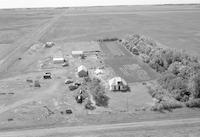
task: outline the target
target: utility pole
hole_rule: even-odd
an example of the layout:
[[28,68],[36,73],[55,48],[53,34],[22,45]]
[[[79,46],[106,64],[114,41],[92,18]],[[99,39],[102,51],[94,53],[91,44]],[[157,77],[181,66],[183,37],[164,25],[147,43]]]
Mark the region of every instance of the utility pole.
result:
[[127,112],[129,112],[129,107],[128,98],[127,96],[126,102]]

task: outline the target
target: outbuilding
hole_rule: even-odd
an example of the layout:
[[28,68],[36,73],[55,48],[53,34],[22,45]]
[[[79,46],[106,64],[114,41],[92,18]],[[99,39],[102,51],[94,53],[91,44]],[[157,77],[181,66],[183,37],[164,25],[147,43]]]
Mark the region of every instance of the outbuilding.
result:
[[50,48],[54,46],[56,44],[52,42],[47,42],[43,45],[47,48]]
[[84,52],[82,51],[72,51],[72,56],[75,57],[80,57],[84,56]]
[[112,91],[127,91],[128,89],[128,84],[127,83],[123,78],[119,77],[115,77],[109,80],[109,89]]
[[97,75],[103,74],[103,70],[101,69],[97,69],[93,72]]
[[88,71],[86,67],[82,65],[78,67],[78,76],[81,77],[87,77],[88,75]]
[[54,56],[53,61],[54,64],[63,63],[65,62],[65,59],[62,57],[55,57]]

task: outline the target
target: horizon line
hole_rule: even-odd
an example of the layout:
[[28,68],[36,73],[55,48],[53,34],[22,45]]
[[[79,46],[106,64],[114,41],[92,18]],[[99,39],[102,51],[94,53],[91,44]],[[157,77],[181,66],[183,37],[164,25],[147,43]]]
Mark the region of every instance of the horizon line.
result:
[[53,8],[57,9],[62,8],[80,8],[95,7],[112,7],[127,6],[163,6],[167,5],[165,6],[169,5],[168,6],[178,5],[182,6],[180,5],[200,5],[200,3],[168,3],[164,4],[138,4],[122,5],[124,4],[120,5],[118,4],[114,5],[116,4],[110,5],[96,5],[92,6],[94,5],[80,6],[54,6],[56,7],[52,6],[48,6],[44,7],[46,6],[42,7],[43,6],[39,7],[21,7],[5,8],[0,8],[0,10],[4,10],[19,9],[52,9],[50,8],[54,9]]

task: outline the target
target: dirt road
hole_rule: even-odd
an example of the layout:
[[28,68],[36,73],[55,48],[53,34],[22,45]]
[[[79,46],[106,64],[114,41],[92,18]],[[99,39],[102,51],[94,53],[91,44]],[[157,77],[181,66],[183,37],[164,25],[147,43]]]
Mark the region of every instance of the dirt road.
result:
[[52,27],[55,23],[56,22],[66,13],[64,12],[57,15],[50,20],[46,24],[42,25],[35,30],[29,34],[28,34],[14,43],[16,48],[1,60],[0,61],[0,74],[3,75],[9,72],[9,69],[20,57],[26,51],[36,42]]
[[122,123],[116,124],[96,125],[84,126],[64,127],[47,128],[41,129],[33,129],[17,131],[0,132],[0,137],[30,137],[49,136],[53,134],[56,135],[62,135],[60,134],[69,135],[79,135],[79,137],[82,133],[86,133],[99,132],[111,131],[127,130],[131,130],[138,129],[136,130],[147,128],[154,128],[172,126],[177,126],[189,124],[200,124],[200,118],[190,118],[188,119],[182,119],[172,120],[152,121],[137,122],[131,123]]

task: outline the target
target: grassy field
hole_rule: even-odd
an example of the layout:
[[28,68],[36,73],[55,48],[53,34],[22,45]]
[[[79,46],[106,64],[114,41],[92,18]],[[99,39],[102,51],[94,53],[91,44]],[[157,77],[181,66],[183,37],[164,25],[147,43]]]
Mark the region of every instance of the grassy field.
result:
[[55,24],[55,26],[42,37],[41,41],[51,40],[60,41],[83,41],[94,40],[103,37],[122,37],[127,34],[136,33],[143,34],[149,36],[167,46],[172,48],[183,49],[192,54],[199,55],[200,50],[199,46],[200,26],[199,27],[200,22],[199,18],[200,18],[199,10],[198,6],[184,6],[151,6],[115,7],[105,8],[105,11],[100,8],[81,8],[77,10],[73,9],[69,9],[69,14],[67,14]]
[[[174,126],[172,127],[162,128],[156,129],[156,130],[152,128],[153,129],[149,129],[131,130],[121,130],[109,132],[105,131],[94,132],[90,133],[80,133],[79,134],[80,135],[81,134],[81,137],[123,137],[159,137],[180,137],[184,136],[189,137],[198,137],[200,133],[199,128],[191,126],[191,127],[186,126],[184,127],[179,127],[174,128]],[[66,137],[66,134],[62,134],[58,135],[52,135],[48,137]],[[73,136],[77,135],[79,133],[74,133],[75,134],[70,134],[67,136]],[[40,136],[43,137],[45,136]]]
[[[101,7],[58,9],[25,9],[17,10],[13,9],[9,10],[1,10],[0,19],[1,19],[0,26],[0,52],[1,50],[0,58],[6,60],[1,60],[0,63],[7,62],[2,64],[1,72],[4,74],[4,72],[9,70],[10,64],[12,64],[33,44],[39,41],[44,42],[48,41],[63,42],[70,42],[89,41],[107,37],[123,37],[128,34],[139,33],[153,38],[163,44],[172,48],[182,49],[194,55],[198,56],[200,51],[199,44],[200,29],[199,13],[200,11],[197,5],[183,5],[181,6],[137,6],[107,7],[101,8]],[[50,23],[53,18],[53,17],[63,14],[56,22]],[[16,50],[17,47],[21,49],[10,56],[12,50]],[[45,28],[49,22],[49,27]],[[5,55],[8,56],[6,59]]]
[[0,58],[1,58],[8,54],[8,53],[16,48],[16,47],[20,46],[20,42],[16,43],[21,39],[32,32],[35,29],[40,26],[45,24],[50,19],[56,15],[60,11],[45,10],[43,9],[39,10],[35,9],[29,10],[18,10],[12,9],[14,10],[1,10],[0,17],[1,22],[0,23],[0,53],[1,51]]

